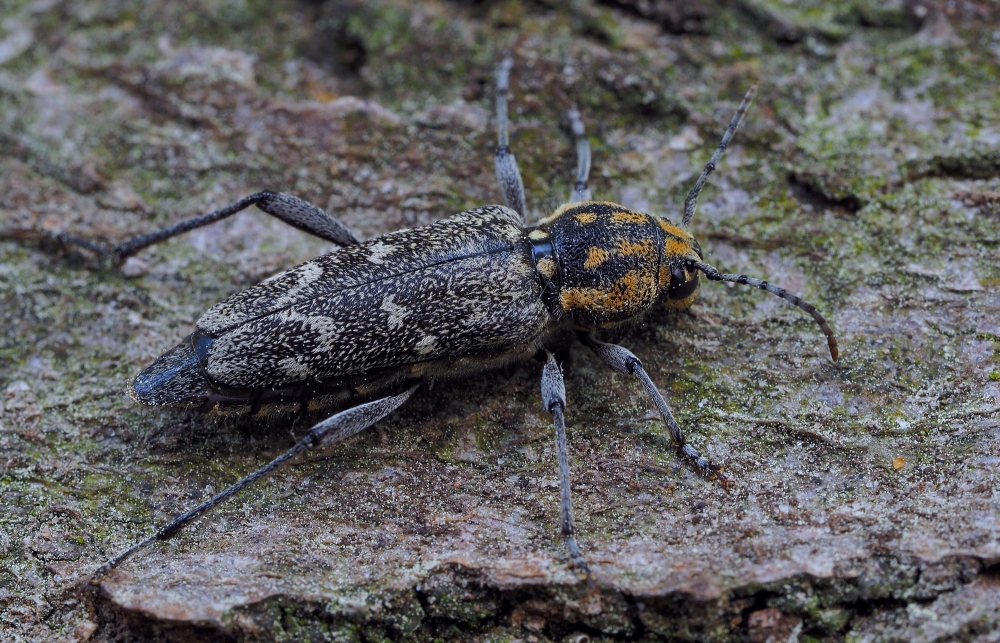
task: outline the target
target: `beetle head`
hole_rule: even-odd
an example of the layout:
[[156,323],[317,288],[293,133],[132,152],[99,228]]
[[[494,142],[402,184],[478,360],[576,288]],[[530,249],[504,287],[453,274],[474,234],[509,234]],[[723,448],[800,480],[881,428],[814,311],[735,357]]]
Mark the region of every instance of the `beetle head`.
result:
[[701,261],[703,257],[700,246],[687,230],[661,218],[656,220],[664,235],[660,274],[660,286],[663,292],[663,302],[669,308],[684,310],[690,307],[696,299],[700,287],[699,272],[690,267],[690,260]]

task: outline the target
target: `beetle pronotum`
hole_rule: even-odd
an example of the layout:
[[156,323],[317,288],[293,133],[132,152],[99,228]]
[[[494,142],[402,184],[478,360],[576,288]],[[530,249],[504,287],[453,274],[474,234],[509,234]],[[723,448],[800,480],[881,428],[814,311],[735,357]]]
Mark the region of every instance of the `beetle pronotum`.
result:
[[566,402],[562,371],[549,349],[554,332],[569,328],[611,369],[634,376],[653,400],[679,452],[707,476],[729,483],[722,470],[687,443],[665,400],[634,354],[625,348],[598,340],[593,333],[632,319],[659,303],[682,310],[690,306],[698,293],[700,273],[710,280],[747,284],[774,293],[809,313],[826,335],[832,358],[837,360],[837,344],[831,328],[812,305],[763,280],[720,272],[703,261],[701,249],[688,230],[699,193],[729,144],[756,90],[749,89],[713,155],[687,197],[681,225],[609,202],[593,202],[588,184],[590,149],[578,111],[569,112],[579,163],[569,201],[533,226],[525,226],[525,189],[508,138],[507,105],[511,59],[507,58],[499,66],[496,85],[497,148],[494,169],[507,207],[495,205],[468,210],[422,228],[394,232],[362,243],[343,224],[314,205],[283,193],[259,192],[218,210],[111,247],[61,233],[57,239],[94,251],[117,262],[149,246],[189,230],[221,220],[252,205],[304,231],[337,244],[342,248],[279,274],[212,307],[199,320],[195,331],[134,378],[128,386],[129,395],[141,404],[183,406],[219,413],[288,413],[347,406],[360,399],[372,400],[343,410],[314,426],[289,451],[101,565],[94,575],[95,580],[153,541],[168,539],[204,513],[309,448],[340,441],[374,424],[404,403],[422,381],[483,369],[540,353],[545,359],[541,377],[542,403],[555,424],[560,482],[562,532],[574,567],[583,578],[591,575],[574,535],[564,415]]

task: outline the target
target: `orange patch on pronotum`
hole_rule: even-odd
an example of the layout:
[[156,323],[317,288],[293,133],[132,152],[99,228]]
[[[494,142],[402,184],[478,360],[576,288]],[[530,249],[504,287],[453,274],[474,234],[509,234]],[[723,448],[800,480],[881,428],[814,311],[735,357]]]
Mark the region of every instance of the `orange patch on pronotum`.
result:
[[651,240],[643,240],[639,242],[634,242],[627,239],[621,239],[618,243],[618,253],[622,256],[630,256],[640,254],[646,254],[650,253],[652,246]]
[[590,247],[588,251],[587,257],[583,265],[584,269],[592,269],[604,263],[609,258],[609,254],[606,250],[596,247]]
[[611,214],[610,219],[612,223],[619,223],[642,224],[647,223],[649,219],[648,215],[646,215],[628,210],[620,210]]

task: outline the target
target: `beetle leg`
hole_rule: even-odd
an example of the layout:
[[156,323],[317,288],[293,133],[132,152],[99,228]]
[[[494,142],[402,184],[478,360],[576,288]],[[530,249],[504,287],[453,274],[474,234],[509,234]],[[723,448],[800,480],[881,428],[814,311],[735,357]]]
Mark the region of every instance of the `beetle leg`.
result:
[[685,440],[682,430],[674,418],[667,403],[653,381],[642,367],[641,362],[633,353],[624,347],[599,341],[588,334],[581,337],[584,344],[596,353],[606,365],[616,371],[635,376],[652,399],[669,431],[673,442],[680,452],[696,465],[703,474],[712,479],[718,479],[725,489],[732,481],[722,471],[722,467],[713,463],[707,458],[700,455],[698,451]]
[[352,436],[379,421],[404,403],[418,386],[414,385],[399,395],[387,397],[344,410],[315,425],[290,449],[267,464],[203,503],[179,516],[150,536],[105,562],[91,577],[91,582],[96,582],[111,570],[118,566],[138,551],[158,540],[168,540],[202,515],[267,475],[301,453],[316,446],[333,444]]
[[560,478],[560,494],[562,533],[565,539],[573,565],[579,576],[593,583],[591,573],[575,538],[571,502],[567,443],[564,419],[564,414],[566,403],[564,382],[561,369],[552,354],[546,351],[547,361],[543,368],[541,385],[542,391],[542,399],[545,410],[552,414],[556,430],[558,462]]
[[585,135],[585,128],[579,111],[574,107],[567,114],[576,145],[578,165],[574,187],[570,196],[569,202],[580,202],[592,200],[591,191],[588,186],[588,180],[591,167],[591,153],[589,143]]
[[495,155],[495,164],[496,176],[502,192],[506,205],[520,215],[523,224],[525,216],[525,192],[523,183],[514,154],[510,151],[507,112],[507,108],[509,93],[509,77],[513,61],[509,56],[501,62],[496,78],[496,105],[498,136],[498,143]]
[[58,233],[52,236],[58,241],[78,246],[108,257],[116,264],[145,248],[191,230],[217,222],[241,211],[252,205],[300,230],[342,246],[360,244],[359,239],[341,222],[311,203],[290,195],[278,192],[261,191],[213,212],[191,218],[160,230],[142,235],[112,247],[108,247],[73,235]]

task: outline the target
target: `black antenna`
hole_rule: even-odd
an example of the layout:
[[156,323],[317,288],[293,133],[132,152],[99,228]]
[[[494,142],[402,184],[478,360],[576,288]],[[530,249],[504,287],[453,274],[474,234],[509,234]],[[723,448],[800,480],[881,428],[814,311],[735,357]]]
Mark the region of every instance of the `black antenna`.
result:
[[685,203],[682,225],[687,226],[693,217],[697,204],[697,198],[709,176],[715,169],[717,164],[723,155],[741,122],[745,113],[757,90],[757,86],[755,85],[748,90],[730,123],[718,147],[687,197]]
[[837,341],[832,330],[823,316],[810,304],[781,288],[762,280],[742,275],[722,273],[712,266],[698,261],[688,261],[687,266],[702,271],[710,281],[725,281],[748,285],[765,290],[782,298],[810,314],[826,336],[830,353],[833,361],[837,361],[839,356]]

